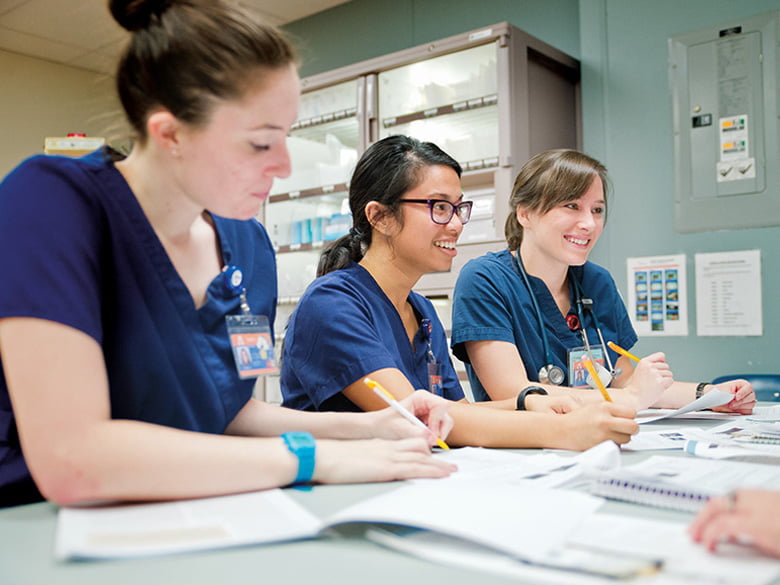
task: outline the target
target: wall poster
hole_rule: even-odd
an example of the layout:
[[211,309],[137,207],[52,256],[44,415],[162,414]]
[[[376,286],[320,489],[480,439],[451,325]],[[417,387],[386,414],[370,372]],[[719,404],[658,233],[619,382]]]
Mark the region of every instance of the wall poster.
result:
[[628,310],[633,326],[639,336],[688,336],[688,328],[686,272],[686,255],[677,255],[627,258]]
[[737,336],[748,335],[759,336],[763,334],[762,301],[761,256],[760,250],[748,250],[742,251],[695,254],[697,329],[697,336]]

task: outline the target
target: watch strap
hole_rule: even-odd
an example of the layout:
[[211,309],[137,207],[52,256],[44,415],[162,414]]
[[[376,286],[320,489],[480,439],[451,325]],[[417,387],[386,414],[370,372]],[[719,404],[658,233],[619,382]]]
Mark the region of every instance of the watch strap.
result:
[[708,382],[700,382],[697,386],[695,392],[695,399],[698,400],[704,393],[705,387],[711,384]]
[[312,479],[315,467],[316,442],[312,434],[308,432],[298,431],[283,433],[281,436],[289,451],[295,455],[298,459],[298,470],[293,484],[307,483]]
[[543,387],[531,385],[523,389],[518,396],[516,402],[516,410],[521,411],[526,409],[525,402],[526,398],[529,394],[548,395],[548,393]]

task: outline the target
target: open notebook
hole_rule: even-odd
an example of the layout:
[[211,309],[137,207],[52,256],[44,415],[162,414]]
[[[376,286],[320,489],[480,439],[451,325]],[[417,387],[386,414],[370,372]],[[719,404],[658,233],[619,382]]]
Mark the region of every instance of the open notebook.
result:
[[338,537],[338,528],[358,523],[366,530],[357,532],[378,543],[385,534],[383,545],[403,549],[405,543],[417,548],[432,546],[430,536],[420,541],[422,535],[437,535],[436,545],[445,544],[450,551],[464,546],[504,558],[506,562],[613,577],[626,575],[659,566],[659,561],[592,550],[566,545],[566,538],[602,504],[601,500],[585,493],[544,487],[526,487],[465,482],[457,484],[424,482],[404,484],[398,488],[359,502],[322,521],[310,513],[284,491],[276,490],[186,501],[83,508],[62,508],[59,513],[55,553],[61,559],[114,559],[178,553],[301,539]]
[[738,487],[777,487],[780,483],[780,466],[756,463],[655,455],[637,464],[602,473],[593,483],[590,491],[595,495],[651,506],[693,512],[699,510],[711,497],[725,494]]

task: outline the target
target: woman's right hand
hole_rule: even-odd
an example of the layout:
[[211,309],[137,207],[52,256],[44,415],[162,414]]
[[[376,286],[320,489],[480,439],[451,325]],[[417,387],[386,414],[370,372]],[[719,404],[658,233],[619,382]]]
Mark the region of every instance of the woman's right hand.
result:
[[409,438],[398,440],[373,439],[369,440],[317,440],[316,460],[313,481],[326,484],[336,484],[370,482],[380,482],[418,478],[444,478],[457,469],[457,467],[433,456],[428,442],[423,438]]
[[632,435],[639,431],[639,426],[635,420],[636,412],[630,407],[620,403],[602,401],[583,406],[557,418],[561,423],[562,427],[559,433],[559,441],[554,446],[558,448],[581,451],[587,449],[607,440],[611,440],[618,444],[623,444],[629,442]]
[[648,408],[657,402],[674,381],[672,372],[665,358],[665,353],[657,352],[641,359],[637,364],[626,386],[634,397],[636,411]]

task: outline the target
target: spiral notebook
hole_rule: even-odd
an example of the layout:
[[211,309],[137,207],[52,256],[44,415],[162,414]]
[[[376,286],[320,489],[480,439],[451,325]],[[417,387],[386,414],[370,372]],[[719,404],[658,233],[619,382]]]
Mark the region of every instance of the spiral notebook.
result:
[[780,466],[752,463],[656,455],[636,464],[599,475],[591,486],[591,493],[611,499],[626,501],[651,506],[695,513],[713,496],[723,495],[734,489],[744,487],[775,487],[780,484]]

